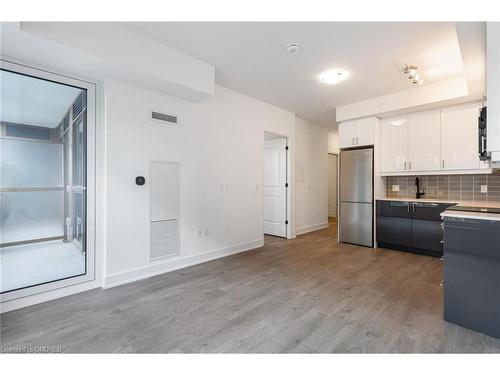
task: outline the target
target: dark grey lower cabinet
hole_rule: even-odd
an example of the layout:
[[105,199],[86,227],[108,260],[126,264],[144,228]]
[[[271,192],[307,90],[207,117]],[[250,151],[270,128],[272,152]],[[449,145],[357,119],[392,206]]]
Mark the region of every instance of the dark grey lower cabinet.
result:
[[426,203],[403,201],[385,201],[378,200],[376,208],[377,215],[376,228],[378,246],[388,248],[436,256],[442,256],[442,243],[443,235],[441,225],[441,218],[440,214],[448,208],[451,204],[433,203]]
[[481,332],[500,339],[500,222],[494,221],[453,218],[445,218],[444,235],[444,319],[463,327]]
[[412,242],[411,233],[411,213],[409,203],[401,201],[376,201],[376,233],[379,246],[382,244],[389,245],[407,247],[411,247]]

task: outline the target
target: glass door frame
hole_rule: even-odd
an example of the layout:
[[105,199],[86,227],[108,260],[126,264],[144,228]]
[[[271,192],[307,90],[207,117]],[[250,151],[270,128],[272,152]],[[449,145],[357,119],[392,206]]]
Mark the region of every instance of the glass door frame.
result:
[[86,272],[84,275],[72,277],[58,281],[48,282],[43,284],[3,293],[0,296],[0,302],[5,302],[10,301],[83,283],[95,280],[96,270],[96,255],[95,248],[96,240],[95,215],[96,209],[95,205],[96,199],[96,111],[96,84],[81,80],[5,60],[0,58],[0,68],[17,73],[58,83],[78,87],[86,90],[87,94],[86,145]]

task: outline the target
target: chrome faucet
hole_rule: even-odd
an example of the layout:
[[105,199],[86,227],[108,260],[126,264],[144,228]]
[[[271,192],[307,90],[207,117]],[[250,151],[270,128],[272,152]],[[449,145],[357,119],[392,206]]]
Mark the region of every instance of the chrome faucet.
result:
[[416,177],[415,182],[415,184],[417,188],[416,195],[416,199],[420,199],[421,197],[421,196],[425,195],[425,192],[423,191],[424,190],[420,191],[420,182],[418,177]]

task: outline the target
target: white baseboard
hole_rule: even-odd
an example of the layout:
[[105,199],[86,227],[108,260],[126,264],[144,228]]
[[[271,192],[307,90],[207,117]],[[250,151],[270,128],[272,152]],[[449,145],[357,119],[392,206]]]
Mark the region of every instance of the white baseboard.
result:
[[71,295],[98,288],[99,288],[103,285],[99,281],[95,280],[86,282],[45,292],[12,300],[6,301],[0,303],[0,313],[3,313],[34,305],[45,302],[61,298]]
[[326,222],[324,223],[316,224],[314,225],[301,228],[296,228],[295,231],[296,235],[299,235],[311,232],[322,229],[328,228],[329,226],[328,222]]
[[188,267],[227,256],[261,247],[264,245],[263,239],[256,240],[227,247],[206,252],[199,254],[173,258],[159,262],[155,262],[146,266],[122,272],[112,274],[105,276],[103,289],[105,289],[155,276],[165,273]]

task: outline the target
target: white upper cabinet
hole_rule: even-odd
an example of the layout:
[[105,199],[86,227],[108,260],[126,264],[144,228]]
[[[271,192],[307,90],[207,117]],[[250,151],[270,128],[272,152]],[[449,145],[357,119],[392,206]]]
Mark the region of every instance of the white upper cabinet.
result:
[[381,158],[380,163],[380,170],[387,173],[394,172],[406,172],[408,167],[408,137],[409,121],[408,116],[400,116],[383,119],[381,122],[380,133],[380,154]]
[[375,117],[370,117],[368,118],[360,119],[356,121],[356,145],[359,146],[374,145],[375,132],[375,128],[377,125],[379,120]]
[[356,147],[361,146],[374,145],[375,128],[378,123],[378,119],[374,117],[367,118],[343,122],[339,124],[339,144],[340,148]]
[[414,113],[409,118],[408,143],[408,170],[417,172],[432,171],[436,171],[441,169],[440,158],[440,118],[441,114],[439,109]]
[[482,167],[478,154],[478,117],[480,108],[479,103],[474,103],[446,108],[441,110],[441,168],[445,170],[457,170],[478,169]]
[[354,147],[356,140],[356,121],[356,120],[343,122],[339,124],[339,147],[341,148]]
[[421,174],[473,173],[491,173],[490,165],[480,161],[478,154],[478,119],[481,102],[476,102],[447,107],[435,110],[427,110],[396,117],[386,118],[381,121],[379,150],[380,158],[380,170],[382,175],[400,174],[398,175]]

